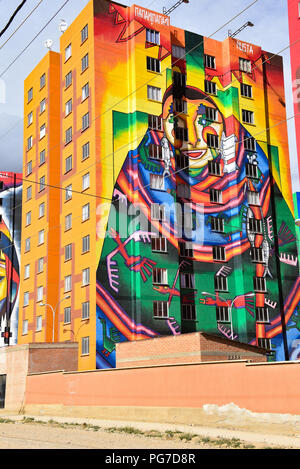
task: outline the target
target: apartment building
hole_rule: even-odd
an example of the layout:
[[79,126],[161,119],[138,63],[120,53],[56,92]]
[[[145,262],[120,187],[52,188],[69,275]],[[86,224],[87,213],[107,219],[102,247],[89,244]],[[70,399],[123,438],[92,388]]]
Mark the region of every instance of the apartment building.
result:
[[[128,7],[106,0],[92,0],[61,37],[60,53],[52,57],[60,57],[59,108],[55,124],[60,126],[59,150],[52,173],[48,173],[48,181],[60,174],[59,206],[56,218],[60,227],[58,232],[47,225],[47,237],[57,236],[56,257],[47,256],[48,265],[57,266],[57,298],[42,300],[55,307],[55,327],[43,337],[49,341],[53,330],[56,341],[79,341],[79,369],[115,367],[115,343],[197,331],[206,332],[273,351],[273,359],[284,360],[295,351],[289,337],[299,300],[297,255],[287,138],[282,60],[254,45],[229,37],[222,42],[173,27],[169,17],[135,5]],[[39,300],[33,298],[38,286],[32,278],[25,289],[32,303],[30,307],[22,305],[23,319]],[[30,204],[23,211],[24,244],[30,234],[30,227],[24,225]],[[25,341],[37,340],[36,333],[23,335],[20,321],[19,336]],[[29,318],[28,328],[34,329],[35,313]],[[25,166],[32,158],[29,148],[25,153]],[[45,190],[51,204],[53,190],[47,186]],[[30,90],[30,75],[24,88]],[[37,200],[33,199],[33,209],[37,210]],[[26,126],[25,143],[30,136]]]

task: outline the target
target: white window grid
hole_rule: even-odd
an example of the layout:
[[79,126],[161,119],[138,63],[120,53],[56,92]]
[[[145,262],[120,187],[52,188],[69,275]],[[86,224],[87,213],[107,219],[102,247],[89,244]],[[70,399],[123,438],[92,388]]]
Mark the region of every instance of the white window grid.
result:
[[166,238],[157,236],[159,237],[152,237],[151,239],[152,251],[155,252],[162,252],[166,253],[167,251],[167,242]]
[[161,102],[162,92],[161,93],[161,88],[156,87],[149,85],[147,85],[147,95],[148,99],[159,102]]
[[153,317],[156,318],[161,319],[165,319],[169,317],[169,306],[167,301],[154,301],[153,304]]
[[150,175],[150,187],[151,189],[160,190],[165,190],[165,179],[163,175],[151,174]]
[[194,304],[182,304],[182,319],[185,320],[195,321],[196,319],[196,309]]
[[168,285],[168,270],[164,268],[154,268],[153,270],[152,277],[154,286],[155,285]]

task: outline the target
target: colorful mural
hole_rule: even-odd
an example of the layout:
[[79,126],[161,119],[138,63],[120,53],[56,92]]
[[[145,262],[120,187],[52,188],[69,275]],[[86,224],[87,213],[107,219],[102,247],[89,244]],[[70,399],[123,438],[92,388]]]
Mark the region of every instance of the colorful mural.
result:
[[[136,91],[130,95],[128,87],[117,91],[125,103],[112,106],[109,81],[101,78],[102,110],[113,108],[101,121],[99,132],[106,126],[112,129],[113,151],[110,161],[101,163],[107,153],[107,145],[99,146],[100,176],[106,180],[99,188],[102,195],[113,197],[111,207],[104,212],[100,203],[101,227],[98,231],[97,310],[97,368],[115,367],[115,344],[127,340],[150,339],[157,336],[197,331],[204,331],[258,346],[258,339],[270,339],[274,353],[271,359],[284,360],[287,352],[292,357],[298,356],[299,318],[297,309],[300,299],[297,252],[285,124],[278,125],[285,117],[282,64],[280,59],[269,61],[269,54],[255,46],[243,44],[230,38],[222,43],[182,30],[152,23],[146,14],[136,16],[136,7],[128,8],[109,2],[102,3],[95,13],[95,41],[109,54],[115,75],[122,70],[130,80],[133,66],[139,75],[132,85]],[[154,104],[142,95],[138,85],[151,79],[145,65],[149,52],[160,61],[162,101]],[[153,284],[153,268],[167,268],[168,284]],[[255,112],[255,125],[247,125],[242,120],[242,110],[248,106]],[[153,312],[156,301],[167,301],[168,316],[157,317]],[[160,32],[160,43],[155,45],[146,42],[146,28]],[[257,322],[256,307],[268,307],[269,323]],[[266,279],[267,291],[258,293],[254,291],[254,276]],[[217,263],[213,258],[214,247],[225,247],[226,261]],[[195,305],[196,318],[183,318],[181,311],[185,304]],[[247,101],[240,94],[240,83],[252,86],[253,99]],[[229,307],[229,320],[217,322],[216,307]],[[156,236],[167,238],[167,250],[159,253],[153,241]],[[215,291],[215,278],[226,277],[228,288],[223,292]],[[250,256],[251,248],[261,248],[263,259],[255,264]],[[193,255],[183,257],[180,245],[184,242],[192,243]],[[205,68],[204,54],[216,57],[216,69]],[[240,57],[251,62],[251,73],[240,72]],[[172,44],[189,53],[180,59],[172,55]],[[211,189],[222,192],[222,203],[212,203]],[[212,174],[207,164],[212,161],[219,164],[221,176]],[[193,274],[194,282],[188,289],[182,280],[182,274]],[[225,229],[221,232],[212,229],[212,217],[221,221]],[[153,126],[149,114],[162,118],[163,127]],[[256,178],[245,176],[248,163],[256,168]],[[219,138],[215,149],[208,146],[208,134]],[[259,193],[259,203],[249,203],[249,191]],[[162,219],[152,216],[158,205],[165,207]],[[250,151],[244,143],[253,137],[256,141],[256,148]],[[256,232],[251,229],[251,220],[258,220],[262,229]],[[208,93],[208,82],[217,84],[217,94]],[[162,176],[159,188],[153,185],[153,175]],[[159,157],[153,157],[153,146],[160,147]],[[184,102],[184,110],[178,110],[178,101]],[[185,83],[177,84],[183,76]],[[191,225],[186,229],[188,218]]]
[[10,345],[17,344],[19,303],[20,265],[20,257],[22,198],[22,175],[12,173],[0,172],[0,198],[1,202],[0,209],[0,329],[1,333],[0,338],[0,346],[4,345],[4,339],[3,332],[10,335],[9,341]]

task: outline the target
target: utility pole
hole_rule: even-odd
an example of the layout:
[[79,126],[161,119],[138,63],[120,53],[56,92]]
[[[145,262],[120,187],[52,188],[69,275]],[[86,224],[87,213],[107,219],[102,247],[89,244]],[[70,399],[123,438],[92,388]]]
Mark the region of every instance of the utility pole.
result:
[[163,9],[163,14],[166,15],[170,15],[170,13],[171,13],[178,7],[183,3],[189,4],[189,0],[180,0],[178,1],[171,7],[167,10],[164,6]]

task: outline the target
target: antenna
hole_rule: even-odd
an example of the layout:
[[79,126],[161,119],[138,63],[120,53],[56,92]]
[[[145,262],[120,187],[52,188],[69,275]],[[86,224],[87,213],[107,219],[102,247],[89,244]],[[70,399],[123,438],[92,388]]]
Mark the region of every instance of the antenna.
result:
[[63,19],[61,19],[59,25],[59,30],[61,33],[62,35],[65,32],[68,27],[68,26],[67,22]]
[[163,13],[164,15],[168,15],[172,12],[183,3],[189,4],[189,0],[180,0],[175,3],[177,4],[175,4],[167,10],[164,6],[163,9]]
[[48,40],[44,41],[44,46],[49,50],[51,50],[51,48],[53,44],[53,40],[51,39],[46,39]]

